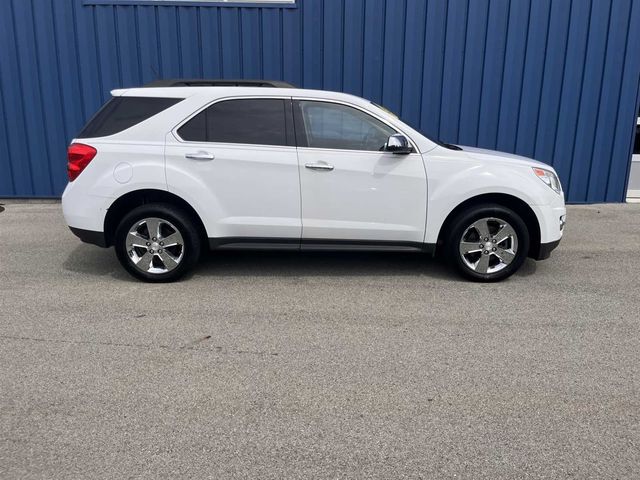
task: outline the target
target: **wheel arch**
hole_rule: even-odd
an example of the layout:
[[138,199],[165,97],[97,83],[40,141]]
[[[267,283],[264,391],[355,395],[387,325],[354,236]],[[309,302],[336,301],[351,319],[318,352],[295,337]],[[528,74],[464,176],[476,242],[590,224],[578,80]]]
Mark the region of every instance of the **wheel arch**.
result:
[[527,226],[530,237],[530,243],[528,256],[536,256],[540,250],[541,236],[540,223],[533,209],[523,200],[513,195],[501,193],[490,193],[474,196],[464,201],[455,207],[448,215],[440,228],[436,247],[436,251],[441,250],[443,243],[453,221],[461,212],[470,207],[486,203],[495,203],[511,209],[520,216]]
[[165,203],[179,208],[187,214],[193,222],[205,245],[207,237],[206,230],[200,217],[194,208],[186,201],[180,197],[172,193],[166,191],[154,189],[142,189],[129,192],[116,199],[110,206],[107,211],[104,222],[104,231],[106,246],[113,246],[115,231],[121,219],[132,209],[142,205],[153,203]]

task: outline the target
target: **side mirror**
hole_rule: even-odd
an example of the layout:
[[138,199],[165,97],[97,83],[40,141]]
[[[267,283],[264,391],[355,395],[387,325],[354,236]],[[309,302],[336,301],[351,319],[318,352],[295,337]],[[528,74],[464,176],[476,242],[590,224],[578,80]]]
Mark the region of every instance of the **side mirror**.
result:
[[395,154],[408,154],[412,153],[413,149],[407,138],[401,134],[394,134],[389,137],[387,142],[382,150]]

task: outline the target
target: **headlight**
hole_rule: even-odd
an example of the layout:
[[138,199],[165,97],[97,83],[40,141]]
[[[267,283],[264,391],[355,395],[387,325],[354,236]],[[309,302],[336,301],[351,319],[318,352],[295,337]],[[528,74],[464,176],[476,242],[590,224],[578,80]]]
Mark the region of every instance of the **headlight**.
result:
[[541,180],[557,193],[561,195],[562,191],[560,182],[556,174],[548,170],[543,169],[535,167],[533,167],[533,171],[537,177]]

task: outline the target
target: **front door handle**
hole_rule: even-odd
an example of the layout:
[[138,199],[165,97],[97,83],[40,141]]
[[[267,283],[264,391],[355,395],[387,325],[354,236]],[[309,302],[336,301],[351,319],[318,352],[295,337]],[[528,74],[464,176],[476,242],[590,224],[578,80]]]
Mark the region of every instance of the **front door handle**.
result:
[[305,165],[305,167],[312,170],[331,171],[335,168],[333,167],[335,166],[324,163],[310,163]]
[[214,155],[204,151],[198,151],[200,152],[193,153],[189,153],[185,154],[185,158],[195,160],[212,160],[216,157]]

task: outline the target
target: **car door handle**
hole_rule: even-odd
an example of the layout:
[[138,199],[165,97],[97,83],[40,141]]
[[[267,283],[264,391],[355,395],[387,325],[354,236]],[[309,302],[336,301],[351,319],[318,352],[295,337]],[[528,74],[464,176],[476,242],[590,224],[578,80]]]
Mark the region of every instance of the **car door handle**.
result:
[[313,170],[331,171],[335,168],[333,167],[335,166],[324,163],[310,163],[305,165],[306,168]]
[[195,160],[212,160],[216,157],[214,155],[204,151],[198,151],[200,152],[193,153],[189,153],[185,154],[185,158]]

